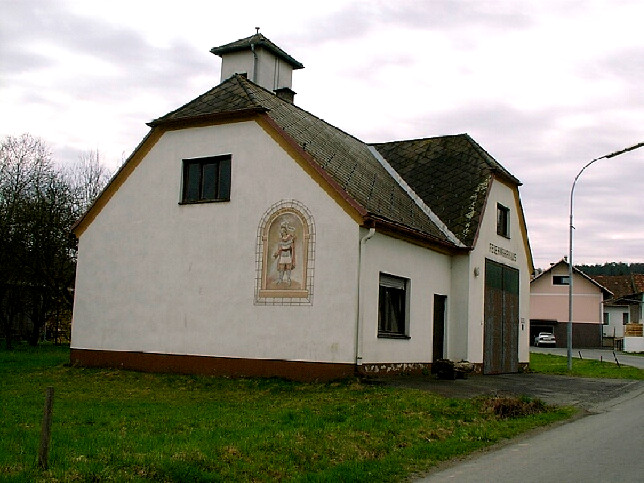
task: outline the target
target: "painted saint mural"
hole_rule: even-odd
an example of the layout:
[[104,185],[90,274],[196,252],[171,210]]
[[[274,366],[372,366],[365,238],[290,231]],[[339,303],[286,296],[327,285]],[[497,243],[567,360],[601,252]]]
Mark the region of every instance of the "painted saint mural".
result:
[[263,259],[261,297],[303,297],[307,296],[306,285],[306,272],[308,241],[308,230],[301,216],[295,209],[281,209],[272,216],[262,237],[263,246]]

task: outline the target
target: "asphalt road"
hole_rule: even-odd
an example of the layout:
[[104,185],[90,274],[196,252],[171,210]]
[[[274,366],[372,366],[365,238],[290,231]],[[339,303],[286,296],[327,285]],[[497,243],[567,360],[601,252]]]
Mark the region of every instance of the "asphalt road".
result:
[[[610,362],[614,362],[614,358],[613,351],[609,349],[579,349],[573,348],[572,353],[572,357],[576,359],[579,358],[579,354],[581,351],[581,357],[591,359],[602,360]],[[644,370],[644,356],[640,356],[627,354],[620,351],[615,351],[615,355],[620,364],[623,364],[637,367]],[[567,348],[562,348],[530,347],[531,352],[534,352],[564,356],[567,356]]]
[[644,384],[638,384],[636,388],[619,397],[595,406],[595,413],[569,423],[520,439],[497,450],[481,453],[463,461],[443,468],[417,481],[434,483],[445,482],[491,482],[500,483],[511,482],[534,483],[565,482],[619,482],[624,483],[644,481],[644,460],[641,455],[644,450]]

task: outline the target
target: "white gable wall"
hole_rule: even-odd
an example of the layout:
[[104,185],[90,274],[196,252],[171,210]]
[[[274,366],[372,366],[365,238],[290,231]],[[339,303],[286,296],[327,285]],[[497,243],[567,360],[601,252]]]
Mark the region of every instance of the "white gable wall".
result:
[[[113,350],[352,363],[354,359],[358,238],[359,226],[254,121],[166,132],[80,237],[72,344],[72,348]],[[270,206],[284,199],[294,199],[307,206],[314,219],[316,234],[313,306],[254,306],[257,231],[262,215]],[[231,202],[180,205],[182,159],[232,154]]]
[[[521,228],[519,216],[520,209],[513,189],[498,180],[493,179],[475,247],[469,258],[469,265],[463,260],[458,263],[458,282],[464,287],[455,294],[452,301],[453,305],[467,305],[469,312],[467,338],[467,361],[477,363],[483,362],[485,269],[485,260],[488,259],[519,270],[519,362],[529,362],[530,277],[529,261],[527,256],[524,234]],[[506,238],[497,234],[497,202],[510,209],[510,237]],[[498,250],[493,250],[492,246],[505,250],[504,255]],[[512,260],[512,254],[516,254],[516,260]]]

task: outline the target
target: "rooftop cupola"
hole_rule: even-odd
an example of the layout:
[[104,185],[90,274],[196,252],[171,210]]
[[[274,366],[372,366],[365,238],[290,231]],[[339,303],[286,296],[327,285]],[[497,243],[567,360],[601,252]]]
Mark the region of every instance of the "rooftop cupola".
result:
[[209,51],[222,57],[221,76],[221,82],[236,74],[245,74],[253,82],[275,93],[283,99],[292,102],[295,93],[292,89],[292,74],[293,70],[305,68],[302,64],[289,55],[263,35],[259,33],[259,27],[255,35],[218,47],[214,47]]

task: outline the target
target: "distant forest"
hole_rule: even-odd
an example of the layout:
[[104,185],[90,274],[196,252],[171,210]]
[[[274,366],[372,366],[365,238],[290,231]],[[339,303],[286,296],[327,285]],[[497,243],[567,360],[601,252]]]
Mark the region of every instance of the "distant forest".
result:
[[601,265],[576,265],[576,267],[588,275],[617,275],[640,274],[644,274],[644,263],[631,263],[629,264],[621,262],[608,262]]

